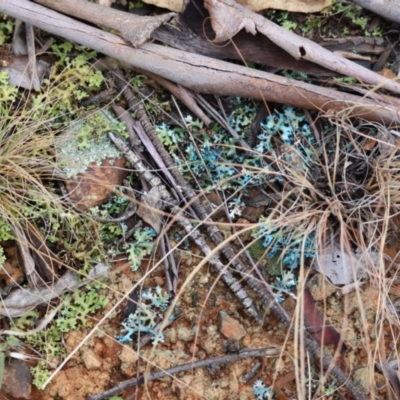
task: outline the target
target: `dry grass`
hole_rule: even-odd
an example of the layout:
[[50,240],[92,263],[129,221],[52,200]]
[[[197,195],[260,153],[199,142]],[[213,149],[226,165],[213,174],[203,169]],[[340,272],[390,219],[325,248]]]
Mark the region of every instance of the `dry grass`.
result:
[[[360,121],[332,120],[325,133],[319,132],[319,142],[313,144],[314,158],[308,167],[301,166],[304,156],[296,146],[283,148],[282,140],[276,138],[276,150],[263,156],[264,167],[245,167],[252,175],[265,174],[263,190],[278,197],[269,207],[264,224],[283,232],[290,241],[298,241],[303,255],[298,272],[298,294],[305,285],[313,261],[304,259],[307,234],[315,232],[317,251],[321,251],[332,238],[338,241],[343,251],[351,252],[358,248],[362,253],[377,254],[377,261],[369,258],[362,280],[379,292],[375,317],[368,314],[362,287],[355,287],[355,297],[358,301],[358,309],[347,316],[350,295],[343,295],[341,317],[343,325],[335,325],[344,335],[345,343],[350,330],[362,342],[368,357],[365,363],[368,373],[368,386],[374,399],[381,396],[375,387],[374,364],[397,358],[398,315],[390,310],[394,298],[390,294],[391,287],[396,279],[398,267],[396,257],[390,260],[386,254],[387,244],[391,237],[397,240],[400,184],[399,173],[399,157],[396,144],[388,143],[388,128]],[[60,197],[55,186],[55,171],[60,170],[52,150],[60,129],[38,112],[39,108],[32,107],[29,111],[5,110],[0,134],[0,217],[11,226],[25,224],[34,227],[48,220],[53,227],[62,223],[63,214],[74,212]],[[281,356],[268,361],[272,369],[267,374],[270,384],[278,377],[279,363],[287,365],[286,356],[290,355],[292,367],[295,371],[297,398],[307,399],[324,397],[323,391],[327,384],[321,374],[313,366],[300,342],[304,328],[301,301],[298,301],[293,314],[294,335],[287,330],[287,336],[277,338],[275,344],[281,348]],[[141,269],[141,277],[121,267],[124,275],[135,281],[130,285],[120,283],[118,273],[113,274],[107,286],[111,303],[94,327],[59,366],[57,372],[96,337],[104,335],[114,342],[116,312],[126,300],[131,291],[154,284],[161,275],[162,257],[158,251]],[[195,321],[196,334],[187,353],[195,357],[196,343],[206,341],[199,337],[208,327],[202,316],[207,313],[215,291],[219,295],[224,292],[218,287],[220,278],[208,272],[207,263],[214,254],[204,257],[192,246],[186,251],[179,246],[183,239],[169,252],[179,254],[186,261],[192,258],[194,265],[185,267],[179,281],[180,291],[173,304],[181,304],[184,311],[190,310],[188,298],[195,292],[195,285],[206,276],[211,280],[197,310]],[[251,245],[256,241],[248,233],[261,228],[259,223],[245,223],[228,217],[215,223],[226,233],[226,241],[239,246],[239,252],[246,256]],[[151,352],[139,352],[137,347],[131,351],[141,359],[141,372],[167,368],[157,360],[157,350],[154,346]],[[217,182],[213,189],[219,192],[222,202],[219,207],[229,210],[229,203],[239,195],[243,188],[223,189],[229,180]],[[173,376],[171,385],[181,385],[191,395],[206,396],[186,375],[181,378]],[[198,176],[192,173],[191,180],[200,197],[204,189]],[[236,169],[236,177],[240,175],[242,166],[222,160],[218,161]],[[359,361],[350,360],[349,374],[361,365]],[[249,260],[265,276],[261,260]],[[154,386],[145,385],[148,398],[154,396]],[[248,327],[255,323],[243,316],[240,321]],[[193,135],[190,140],[196,145],[199,154],[201,144]],[[377,142],[371,150],[371,132],[378,133],[373,140]],[[361,353],[353,349],[352,356],[356,358]],[[181,150],[180,157],[185,161],[187,154]],[[328,314],[330,305],[326,302],[323,306]],[[203,230],[201,224],[194,229]],[[320,116],[323,125],[328,123]],[[277,176],[281,178],[280,183],[276,183]],[[272,278],[267,278],[268,283],[273,283]],[[205,171],[211,177],[212,171]]]

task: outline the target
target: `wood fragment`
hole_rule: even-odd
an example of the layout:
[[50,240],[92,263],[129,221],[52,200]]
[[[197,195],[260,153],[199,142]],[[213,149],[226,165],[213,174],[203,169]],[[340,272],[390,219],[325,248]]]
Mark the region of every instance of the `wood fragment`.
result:
[[400,123],[400,117],[397,107],[393,107],[352,95],[300,82],[225,62],[153,44],[147,43],[139,49],[134,49],[128,46],[124,40],[115,35],[89,26],[41,6],[25,0],[3,0],[0,4],[0,11],[10,16],[17,17],[33,25],[74,42],[82,44],[139,68],[155,73],[174,82],[198,92],[222,95],[233,95],[281,103],[309,109],[315,109],[336,114],[340,118],[355,116],[374,121],[383,122],[389,124]]
[[38,3],[49,7],[62,13],[74,16],[79,18],[120,32],[121,36],[128,41],[135,47],[139,47],[148,40],[149,40],[154,30],[175,16],[175,13],[167,13],[154,16],[141,16],[134,14],[128,13],[101,5],[89,2],[85,0],[65,0],[61,1],[55,0],[34,0]]
[[218,43],[231,38],[240,30],[244,29],[254,34],[258,31],[267,37],[276,44],[297,59],[304,59],[318,64],[337,73],[356,78],[361,82],[384,88],[392,91],[396,93],[400,93],[400,84],[356,64],[323,48],[316,43],[304,37],[301,37],[290,31],[285,29],[266,18],[249,10],[232,0],[205,0],[205,6],[210,13],[211,20],[213,28],[216,34],[214,41]]
[[157,75],[146,71],[140,71],[145,74],[154,80],[170,92],[185,105],[195,115],[208,127],[212,121],[208,117],[197,104],[195,99],[195,95],[190,91],[182,86],[176,85],[168,80]]
[[352,2],[375,13],[376,14],[381,16],[388,20],[393,21],[400,23],[400,8],[398,2],[390,0],[352,0]]

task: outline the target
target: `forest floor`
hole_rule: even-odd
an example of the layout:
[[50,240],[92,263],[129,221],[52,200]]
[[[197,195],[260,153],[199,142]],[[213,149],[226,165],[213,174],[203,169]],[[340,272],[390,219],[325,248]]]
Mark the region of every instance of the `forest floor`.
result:
[[[325,377],[321,367],[326,355],[368,399],[395,399],[400,393],[398,373],[400,289],[398,262],[400,247],[398,211],[400,189],[397,127],[358,119],[338,118],[325,113],[230,96],[218,98],[208,94],[202,99],[250,146],[245,150],[217,120],[207,125],[152,78],[126,70],[123,77],[140,107],[133,104],[113,72],[95,68],[98,53],[55,37],[45,59],[50,65],[37,92],[15,88],[0,70],[0,233],[2,342],[0,346],[0,371],[5,370],[0,399],[74,400],[101,399],[95,396],[115,387],[116,391],[101,398],[116,399],[351,399],[351,393],[330,375]],[[396,36],[400,29],[357,7],[336,3],[325,13],[309,15],[270,10],[267,16],[283,26],[316,41],[359,36],[367,43],[372,36],[380,50],[365,57],[369,69],[376,65],[387,43],[394,46],[380,72],[391,77],[398,66]],[[155,153],[160,149],[147,145],[133,119],[144,124],[139,113],[144,112],[175,167],[161,167]],[[354,81],[347,77],[321,77],[269,68],[283,76],[355,92]],[[222,280],[229,273],[252,301],[248,309]],[[175,168],[194,192],[194,197],[185,200],[181,183],[171,184],[167,173]],[[8,16],[0,16],[3,47],[10,46],[14,24]],[[321,346],[321,359],[316,361],[303,345],[310,336]],[[269,309],[248,281],[257,280],[271,297]],[[208,226],[217,227],[224,243],[216,243]],[[120,382],[140,377],[140,383],[117,389]],[[289,325],[274,311],[273,304],[288,315]],[[225,244],[233,247],[233,260],[221,251]],[[188,363],[192,364],[175,373],[167,369]],[[260,349],[256,356],[240,356],[250,349]],[[204,221],[197,211],[203,206],[209,221]],[[248,266],[247,273],[236,268],[236,261]],[[130,120],[120,116],[123,109],[131,110]],[[104,267],[102,278],[91,274]],[[42,43],[49,35],[37,32]],[[268,69],[263,64],[250,67]]]

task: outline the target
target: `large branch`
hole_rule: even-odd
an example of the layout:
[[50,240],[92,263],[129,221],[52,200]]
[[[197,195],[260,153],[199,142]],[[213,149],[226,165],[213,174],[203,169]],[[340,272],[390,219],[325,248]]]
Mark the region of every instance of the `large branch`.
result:
[[337,54],[332,53],[311,40],[300,36],[280,26],[261,15],[257,14],[242,6],[234,0],[205,0],[204,4],[210,15],[212,25],[216,35],[214,41],[218,43],[229,39],[236,35],[241,29],[245,29],[253,34],[257,32],[261,33],[267,37],[273,42],[297,59],[303,59],[313,62],[338,73],[356,78],[361,82],[384,88],[400,94],[400,84],[359,65]]
[[175,13],[162,14],[155,16],[141,16],[113,9],[99,4],[95,4],[85,0],[35,0],[36,2],[68,15],[72,15],[86,21],[118,31],[123,38],[131,43],[134,47],[138,47],[148,40],[149,40],[154,30],[162,25],[176,15]]
[[340,116],[358,116],[369,120],[388,123],[400,123],[400,117],[396,111],[396,107],[341,92],[312,85],[222,61],[170,48],[148,43],[137,49],[132,48],[127,42],[117,36],[74,20],[68,17],[26,0],[1,0],[0,5],[0,11],[11,16],[22,20],[49,32],[62,37],[70,41],[79,43],[136,67],[154,73],[198,92],[239,96],[293,105],[299,107],[334,112]]
[[399,2],[395,0],[396,1],[390,0],[352,0],[352,2],[377,14],[385,18],[386,19],[400,23],[400,9]]

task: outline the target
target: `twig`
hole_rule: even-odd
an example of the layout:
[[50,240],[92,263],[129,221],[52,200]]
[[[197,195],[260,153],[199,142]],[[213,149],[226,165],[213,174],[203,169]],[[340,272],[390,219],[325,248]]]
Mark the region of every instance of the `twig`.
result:
[[[179,186],[181,191],[200,219],[206,226],[209,237],[217,244],[217,250],[221,250],[224,255],[235,269],[241,273],[248,284],[256,293],[259,297],[265,309],[270,309],[287,327],[291,327],[291,319],[285,310],[277,303],[274,295],[269,287],[251,275],[252,270],[239,259],[238,254],[230,243],[225,244],[225,240],[218,228],[209,218],[207,212],[198,199],[196,194],[181,174],[174,163],[170,155],[165,149],[154,128],[149,121],[142,104],[140,104],[133,98],[127,99],[129,104],[135,111],[146,132],[156,149],[173,178]],[[350,392],[352,396],[358,400],[368,400],[364,393],[359,387],[355,386],[346,374],[338,367],[334,363],[333,359],[324,353],[316,341],[306,332],[304,334],[304,344],[307,349],[312,355],[317,364],[322,364],[325,371],[332,367],[332,374],[336,379],[339,384],[344,386]],[[207,245],[198,231],[195,231],[190,235],[195,238],[196,242],[204,252],[207,252]],[[178,222],[182,225],[187,233],[192,232],[193,228],[189,222],[183,218],[179,218]],[[218,269],[222,268],[214,256],[212,257],[213,267]],[[228,271],[225,271],[222,277],[226,277]]]
[[87,400],[102,400],[130,387],[134,386],[158,379],[168,375],[171,375],[190,370],[198,368],[202,368],[235,362],[243,359],[256,357],[275,356],[280,354],[280,350],[273,348],[260,348],[258,349],[244,349],[238,353],[215,357],[209,359],[186,363],[175,367],[149,374],[148,376],[142,376],[121,382],[114,387],[98,395],[89,396]]
[[225,128],[231,135],[243,148],[244,149],[252,152],[251,148],[229,124],[227,120],[222,117],[200,94],[196,94],[196,97],[205,110],[207,110],[221,126]]
[[[142,162],[128,147],[124,142],[112,133],[108,133],[111,139],[119,150],[123,153],[126,158],[148,183],[154,188],[158,188],[160,192],[160,197],[164,204],[162,208],[169,208],[172,214],[177,217],[177,222],[185,229],[186,233],[192,237],[196,243],[203,251],[207,255],[213,254],[213,250],[208,245],[204,239],[198,231],[193,229],[193,227],[187,218],[184,217],[182,209],[174,204],[175,200],[172,198],[160,179],[151,172],[147,170]],[[238,281],[225,267],[216,256],[212,256],[209,261],[213,267],[221,276],[223,280],[231,289],[244,306],[246,311],[255,318],[258,322],[262,322],[262,316],[255,305],[253,301],[246,291]],[[138,109],[137,114],[139,115]]]
[[29,62],[28,66],[33,89],[37,91],[40,89],[40,83],[38,75],[37,68],[35,48],[35,39],[34,28],[31,24],[25,23],[26,33],[26,38],[28,54],[29,58]]
[[106,101],[109,102],[111,97],[115,94],[116,94],[116,90],[113,86],[95,95],[83,100],[79,105],[82,107],[87,107],[91,105],[95,105],[97,106],[101,103]]
[[174,298],[176,296],[179,277],[178,274],[178,269],[176,264],[174,255],[170,245],[168,236],[164,233],[160,241],[160,245],[163,257],[164,268],[167,281],[168,291],[170,298]]
[[[193,205],[197,219],[207,220],[208,216],[203,206],[202,207],[193,190],[187,183],[173,162],[169,154],[164,148],[156,132],[147,115],[142,103],[137,101],[132,92],[125,90],[126,86],[123,80],[122,73],[118,70],[114,73],[117,78],[116,85],[125,95],[129,105],[134,111],[144,130],[143,134],[147,133],[150,139],[151,147],[148,151],[152,154],[157,154],[156,161],[161,170],[168,172],[166,176],[174,187],[179,187],[179,191],[187,203],[187,198],[191,199],[188,205]],[[259,322],[262,323],[263,319],[261,314],[258,310],[253,301],[247,292],[235,277],[227,270],[216,255],[210,257],[210,263],[244,306],[245,310]],[[166,205],[177,218],[178,223],[184,228],[187,234],[191,236],[207,256],[214,253],[199,232],[195,230],[189,221],[184,217],[182,209],[174,205],[164,185],[161,185],[164,195],[160,196],[166,201]],[[114,137],[113,141],[120,150],[133,165],[139,167],[139,171],[145,171],[147,178],[143,175],[142,176],[154,187],[161,183],[160,179],[155,177],[150,171],[147,171],[143,164],[139,164],[140,160],[121,140]],[[223,239],[217,227],[215,228],[221,238],[223,242]],[[207,226],[209,233],[213,226]],[[203,213],[199,215],[196,208]]]
[[184,87],[176,84],[160,76],[144,70],[138,69],[138,71],[148,76],[165,88],[181,101],[185,105],[192,111],[194,115],[195,115],[204,122],[204,124],[208,127],[212,122],[199,106],[196,104],[195,95],[191,91]]
[[243,383],[247,384],[256,377],[260,370],[262,365],[260,362],[257,362],[246,374],[243,378]]

